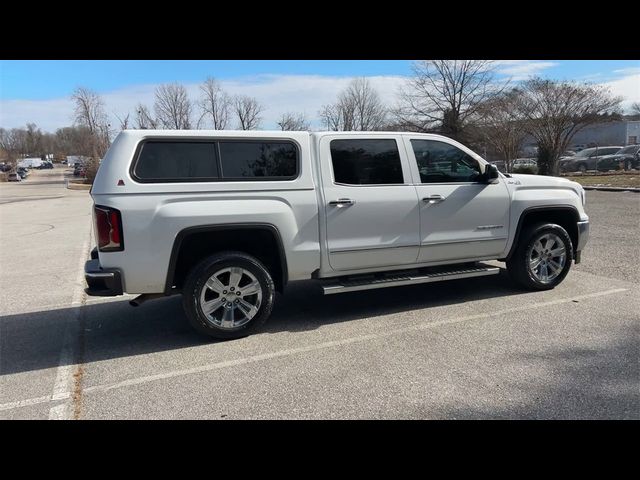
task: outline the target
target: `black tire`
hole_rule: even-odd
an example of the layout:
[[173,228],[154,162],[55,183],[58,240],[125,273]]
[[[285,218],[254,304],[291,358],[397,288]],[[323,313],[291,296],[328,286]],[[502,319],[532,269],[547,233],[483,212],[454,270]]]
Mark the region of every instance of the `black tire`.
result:
[[[219,339],[235,339],[250,335],[263,325],[270,315],[273,307],[275,296],[275,288],[274,283],[269,272],[259,260],[242,252],[227,251],[215,254],[201,261],[189,272],[183,287],[183,307],[190,324],[197,332]],[[257,279],[262,290],[262,300],[257,313],[245,324],[239,327],[231,328],[223,328],[212,323],[203,312],[200,303],[201,293],[205,283],[214,273],[228,267],[240,267],[249,272]]]
[[[573,259],[573,248],[570,236],[562,226],[550,223],[538,223],[524,228],[517,241],[517,246],[511,258],[506,262],[508,271],[512,279],[523,288],[530,290],[550,290],[562,282],[570,270]],[[565,264],[560,274],[548,283],[544,283],[540,281],[534,276],[529,267],[528,257],[529,253],[537,239],[547,233],[552,233],[558,236],[564,244],[566,255]]]
[[586,164],[582,163],[578,165],[577,170],[584,174],[587,170],[587,168]]

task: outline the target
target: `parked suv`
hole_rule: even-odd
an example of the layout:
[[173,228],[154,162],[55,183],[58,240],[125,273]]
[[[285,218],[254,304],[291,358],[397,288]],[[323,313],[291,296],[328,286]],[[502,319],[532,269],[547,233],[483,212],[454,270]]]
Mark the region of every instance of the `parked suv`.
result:
[[588,238],[589,226],[583,187],[566,179],[531,175],[503,175],[472,150],[446,137],[429,134],[382,132],[345,132],[183,131],[124,130],[117,136],[100,166],[91,191],[97,246],[85,267],[88,295],[141,294],[131,304],[180,293],[187,318],[196,331],[219,338],[235,338],[254,332],[271,314],[276,291],[285,292],[288,282],[313,279],[328,294],[493,275],[500,269],[484,261],[503,260],[515,283],[529,290],[551,290],[566,277],[573,261],[577,263]]
[[574,172],[579,171],[583,173],[589,170],[596,170],[600,168],[599,162],[602,157],[617,153],[622,147],[620,146],[605,146],[601,147],[597,147],[584,149],[578,152],[576,155],[569,158],[561,158],[559,164],[560,172]]
[[614,154],[601,157],[598,163],[598,169],[606,171],[611,170],[617,170],[622,169],[626,170],[635,169],[640,169],[640,145],[631,145],[621,149]]

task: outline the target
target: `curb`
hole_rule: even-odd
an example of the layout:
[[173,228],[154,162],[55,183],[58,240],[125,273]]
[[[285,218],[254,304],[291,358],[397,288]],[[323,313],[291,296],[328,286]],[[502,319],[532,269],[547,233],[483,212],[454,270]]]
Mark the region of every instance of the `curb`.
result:
[[91,189],[92,185],[74,183],[69,181],[68,179],[65,179],[66,183],[66,188],[72,190],[82,190],[87,191]]
[[627,191],[632,192],[640,192],[640,188],[628,187],[607,187],[587,186],[583,186],[584,191],[585,190],[610,191],[617,192]]

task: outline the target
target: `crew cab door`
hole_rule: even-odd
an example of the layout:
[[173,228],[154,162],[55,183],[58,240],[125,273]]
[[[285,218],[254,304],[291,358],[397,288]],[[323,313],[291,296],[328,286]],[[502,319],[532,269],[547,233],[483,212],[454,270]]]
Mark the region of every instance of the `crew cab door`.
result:
[[480,158],[472,151],[455,142],[440,138],[436,139],[407,135],[404,139],[416,185],[419,200],[420,220],[420,247],[418,263],[451,261],[495,257],[505,250],[508,237],[510,197],[503,178],[499,177],[496,183],[487,183],[482,179]]
[[319,158],[323,187],[323,199],[325,212],[327,248],[330,267],[334,270],[351,270],[375,267],[411,264],[416,261],[419,249],[419,213],[417,197],[401,135],[364,134],[342,135],[322,136],[319,146]]

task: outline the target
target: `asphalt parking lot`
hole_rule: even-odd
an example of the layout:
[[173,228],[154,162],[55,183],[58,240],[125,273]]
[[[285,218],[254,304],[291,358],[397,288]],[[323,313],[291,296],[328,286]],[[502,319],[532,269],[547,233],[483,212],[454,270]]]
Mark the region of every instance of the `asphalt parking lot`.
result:
[[640,193],[587,191],[587,212],[591,218],[591,238],[580,263],[559,287],[549,292],[523,292],[513,287],[506,275],[459,281],[349,293],[325,297],[312,281],[290,285],[286,296],[278,298],[274,313],[262,332],[241,340],[217,343],[192,332],[184,319],[179,297],[163,298],[135,308],[128,306],[130,296],[107,299],[85,297],[82,267],[90,246],[91,201],[87,192],[67,190],[64,185],[63,169],[37,171],[23,184],[0,184],[0,418],[55,419],[280,419],[284,418],[445,419],[489,418],[586,419],[640,419]]

